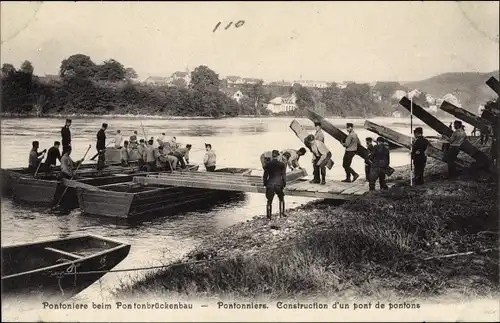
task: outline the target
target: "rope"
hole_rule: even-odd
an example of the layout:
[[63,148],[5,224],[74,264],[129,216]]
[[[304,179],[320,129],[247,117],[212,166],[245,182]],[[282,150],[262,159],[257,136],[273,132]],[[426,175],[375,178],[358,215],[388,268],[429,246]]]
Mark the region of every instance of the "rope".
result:
[[[235,255],[223,257],[215,257],[199,260],[174,263],[164,265],[130,268],[125,269],[107,270],[86,271],[76,272],[69,272],[66,269],[66,272],[55,273],[51,274],[57,276],[71,275],[74,274],[76,280],[76,275],[97,274],[140,271],[158,269],[163,269],[200,264],[210,262],[217,262],[237,258],[243,256],[251,256],[267,252],[285,248],[285,247],[298,246],[308,243],[305,241],[301,242],[296,242],[285,244],[281,244],[278,246],[264,249],[260,249],[253,252],[243,253]],[[497,250],[498,249],[487,249],[482,251],[471,251],[465,253],[462,255],[479,254]],[[405,262],[422,261],[423,258],[415,258],[403,260]],[[331,227],[319,230],[315,230],[314,234],[325,231],[330,231]],[[448,258],[448,254],[443,256],[437,256],[423,259],[426,260],[443,257]],[[249,233],[263,230],[259,228],[248,232]],[[339,275],[335,275],[340,279]],[[311,236],[312,234],[306,236]]]

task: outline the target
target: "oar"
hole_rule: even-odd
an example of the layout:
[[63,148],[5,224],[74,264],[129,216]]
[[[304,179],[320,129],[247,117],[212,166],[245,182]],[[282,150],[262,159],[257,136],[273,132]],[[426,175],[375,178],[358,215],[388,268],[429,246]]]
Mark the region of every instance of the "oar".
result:
[[[94,158],[97,158],[100,153],[99,152],[89,160],[93,160],[92,161],[96,159]],[[105,147],[107,147],[114,142],[112,141],[108,143]]]
[[[91,147],[90,143],[89,146],[86,152],[81,161],[74,172],[73,171],[73,176],[69,179],[72,180],[78,171],[83,162],[83,161],[88,153]],[[57,207],[61,202],[68,189],[67,185],[61,196],[59,200],[55,206],[53,207]]]
[[36,171],[34,175],[34,177],[36,177],[38,172],[41,165],[46,152],[47,151],[43,152],[42,157],[40,160],[40,161],[37,167]]

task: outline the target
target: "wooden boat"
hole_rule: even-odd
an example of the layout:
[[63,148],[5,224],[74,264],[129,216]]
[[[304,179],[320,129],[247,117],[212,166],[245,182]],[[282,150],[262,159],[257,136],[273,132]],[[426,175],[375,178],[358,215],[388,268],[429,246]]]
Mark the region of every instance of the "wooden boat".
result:
[[[241,192],[233,192],[201,189],[197,188],[173,187],[157,186],[151,185],[145,186],[138,183],[130,182],[117,184],[105,185],[97,187],[77,187],[78,202],[83,214],[122,218],[136,218],[140,216],[156,213],[171,214],[176,210],[187,206],[200,205],[226,198],[241,195]],[[216,171],[216,173],[227,173],[243,175],[251,170],[247,169],[233,169],[221,169]]]
[[[123,242],[108,238],[92,235],[74,237],[2,247],[2,297],[43,297],[45,300],[51,296],[62,300],[67,299],[79,293],[102,277],[105,273],[113,268],[126,258],[131,246]],[[78,272],[88,272],[90,271],[100,271],[96,273],[78,275]],[[72,275],[68,273],[77,273]]]

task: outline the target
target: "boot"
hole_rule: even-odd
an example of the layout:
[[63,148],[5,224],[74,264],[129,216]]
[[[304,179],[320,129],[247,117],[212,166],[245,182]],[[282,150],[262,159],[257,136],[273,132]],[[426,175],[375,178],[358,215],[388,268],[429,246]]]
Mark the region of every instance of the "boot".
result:
[[309,182],[309,183],[314,184],[319,184],[320,182],[320,180],[318,179],[314,179],[310,181]]
[[284,200],[283,200],[279,202],[279,207],[280,217],[286,217],[285,212],[284,214],[285,208],[285,204]]
[[266,208],[266,213],[268,221],[269,220],[271,220],[272,210],[272,205],[268,204]]
[[359,176],[356,172],[354,175],[353,173],[353,178],[352,182],[356,181],[357,178],[358,180]]
[[327,184],[326,183],[326,176],[322,176],[322,179],[320,184],[323,185]]

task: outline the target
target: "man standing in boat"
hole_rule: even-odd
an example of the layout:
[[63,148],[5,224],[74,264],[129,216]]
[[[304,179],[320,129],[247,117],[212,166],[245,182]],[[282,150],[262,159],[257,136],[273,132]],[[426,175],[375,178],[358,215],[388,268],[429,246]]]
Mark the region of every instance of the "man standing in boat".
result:
[[105,160],[106,140],[106,136],[105,132],[108,126],[108,124],[107,123],[103,123],[101,129],[98,131],[97,136],[96,148],[98,155],[97,170],[100,170],[104,168],[105,164]]
[[123,140],[123,137],[121,133],[121,130],[117,130],[116,133],[114,140],[115,146],[116,149],[120,149],[122,147],[121,144]]
[[144,160],[146,161],[147,169],[148,172],[152,172],[156,171],[157,158],[153,144],[154,144],[154,140],[150,139],[146,148],[144,154]]
[[139,157],[138,158],[138,165],[140,170],[142,169],[145,164],[145,161],[144,156],[146,148],[144,139],[140,139],[139,144],[137,148]]
[[33,175],[35,174],[38,168],[38,167],[42,160],[46,151],[46,149],[45,148],[42,152],[38,152],[39,145],[39,141],[33,141],[32,144],[32,148],[29,155],[28,172]]
[[56,162],[58,159],[60,163],[61,161],[61,157],[62,157],[59,149],[60,145],[60,141],[55,141],[53,146],[48,150],[47,155],[47,159],[46,157],[44,168],[45,168],[45,172],[48,173],[53,169],[51,168],[56,166]]
[[120,153],[121,161],[121,165],[124,167],[128,166],[129,156],[129,143],[126,139],[124,142],[124,146],[121,148]]
[[129,148],[132,150],[132,149],[136,149],[137,147],[137,131],[135,131],[134,130],[133,135],[130,136]]
[[164,146],[166,144],[165,139],[165,133],[161,133],[161,135],[157,138],[157,142],[159,146]]
[[266,199],[267,197],[266,213],[267,219],[270,220],[272,216],[272,203],[275,195],[277,195],[279,199],[279,213],[280,217],[287,217],[284,213],[285,208],[284,193],[284,189],[286,186],[286,165],[282,162],[278,160],[280,155],[278,150],[272,150],[272,160],[264,165],[263,183],[266,188]]
[[465,131],[464,131],[462,126],[462,122],[457,119],[454,123],[455,130],[452,135],[449,139],[449,148],[446,153],[446,159],[448,166],[448,177],[455,177],[456,173],[455,161],[459,153],[460,148],[466,137]]
[[185,168],[187,167],[186,164],[189,164],[189,153],[191,149],[192,145],[191,144],[187,144],[185,148],[178,148],[174,151],[173,156],[177,157],[181,166],[181,168]]
[[71,134],[70,127],[72,123],[72,120],[70,119],[66,119],[65,124],[66,125],[61,128],[61,136],[62,140],[61,140],[63,148],[63,150],[62,154],[64,154],[71,146]]
[[216,168],[216,155],[212,148],[211,144],[206,144],[208,143],[205,144],[206,152],[203,161],[207,172],[214,172]]
[[381,189],[385,190],[389,189],[385,181],[386,171],[390,164],[390,154],[389,150],[385,144],[385,141],[383,137],[377,137],[377,144],[374,149],[371,156],[371,163],[369,179],[369,190],[374,192],[377,179]]
[[305,155],[306,151],[306,149],[302,147],[303,148],[297,149],[299,150],[289,149],[285,150],[279,153],[282,157],[283,155],[283,162],[293,171],[294,169],[301,168],[299,162],[300,157]]
[[62,156],[61,161],[61,172],[60,177],[70,179],[75,177],[74,168],[76,166],[82,162],[83,162],[83,158],[75,162],[71,159],[70,155],[71,155],[72,150],[71,148]]
[[[352,123],[347,123],[346,126],[348,135],[343,144],[345,148],[345,153],[343,159],[343,167],[345,171],[346,175],[346,179],[341,181],[347,183],[354,182],[359,176],[351,167],[352,161],[358,149],[359,139],[356,133],[354,132]],[[351,179],[351,174],[352,176],[352,182]]]
[[415,176],[415,185],[420,185],[424,184],[424,172],[427,160],[425,152],[430,142],[423,136],[423,130],[420,126],[414,129],[414,135],[416,139],[413,144],[411,152],[411,157],[413,161]]

